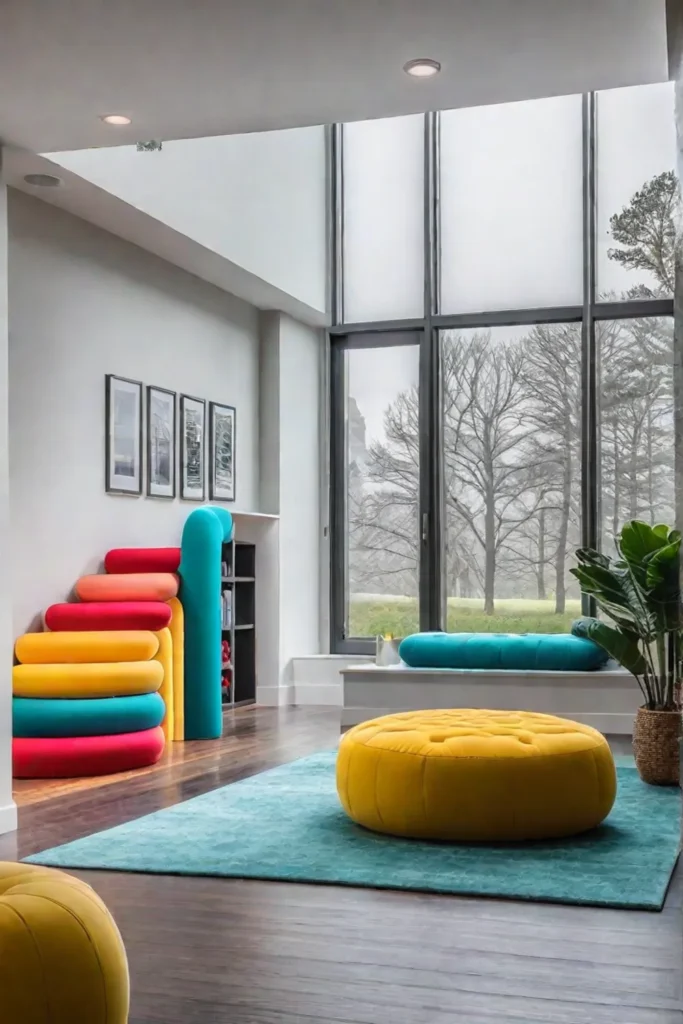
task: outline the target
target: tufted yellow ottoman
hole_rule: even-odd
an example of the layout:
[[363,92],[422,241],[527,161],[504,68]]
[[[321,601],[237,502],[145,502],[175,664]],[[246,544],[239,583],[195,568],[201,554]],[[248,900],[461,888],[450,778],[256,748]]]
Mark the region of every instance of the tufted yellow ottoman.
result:
[[0,863],[0,1021],[4,1024],[124,1024],[128,1021],[129,993],[127,961],[119,931],[104,904],[87,884],[62,873],[45,868],[12,863]]
[[341,740],[337,763],[337,788],[343,808],[354,821],[372,830],[406,837],[468,841],[515,841],[568,836],[596,827],[609,813],[616,795],[616,774],[611,751],[605,738],[594,729],[565,719],[536,713],[461,709],[408,712],[382,717],[353,727]]

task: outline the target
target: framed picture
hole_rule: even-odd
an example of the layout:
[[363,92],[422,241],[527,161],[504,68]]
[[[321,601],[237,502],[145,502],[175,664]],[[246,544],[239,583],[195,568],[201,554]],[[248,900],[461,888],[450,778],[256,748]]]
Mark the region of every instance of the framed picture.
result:
[[162,388],[147,385],[147,494],[152,497],[175,498],[176,494],[176,393]]
[[235,458],[236,412],[234,407],[211,402],[209,416],[210,429],[209,460],[209,496],[213,500],[235,501]]
[[180,497],[186,500],[205,501],[205,422],[206,414],[206,401],[181,394],[180,401],[181,482]]
[[112,375],[105,376],[105,458],[106,490],[110,493],[137,495],[142,494],[142,386],[140,382]]

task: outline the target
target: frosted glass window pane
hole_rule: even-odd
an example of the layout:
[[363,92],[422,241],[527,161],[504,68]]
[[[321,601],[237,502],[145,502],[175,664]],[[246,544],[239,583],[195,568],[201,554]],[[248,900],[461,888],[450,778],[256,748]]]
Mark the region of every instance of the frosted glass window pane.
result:
[[424,119],[421,114],[403,117],[351,123],[344,126],[344,320],[350,322],[418,317],[423,315],[423,158]]
[[[676,139],[674,113],[674,84],[668,83],[604,91],[597,95],[597,288],[601,298],[625,298],[635,290],[643,295],[665,296],[672,294],[674,248],[673,237],[676,196]],[[611,222],[611,218],[627,209],[636,216],[620,217],[619,222]]]
[[441,115],[441,245],[442,251],[441,310],[445,313],[540,307],[581,303],[582,291],[582,116],[580,95],[448,111]]

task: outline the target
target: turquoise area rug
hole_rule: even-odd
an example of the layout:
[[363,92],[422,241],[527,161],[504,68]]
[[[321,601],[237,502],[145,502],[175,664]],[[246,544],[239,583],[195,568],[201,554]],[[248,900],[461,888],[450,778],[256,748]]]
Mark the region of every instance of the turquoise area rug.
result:
[[680,790],[645,786],[627,760],[619,759],[619,794],[611,815],[598,830],[569,840],[525,844],[451,845],[393,838],[369,832],[349,821],[338,803],[334,775],[336,751],[317,754],[274,769],[128,823],[27,858],[28,862],[65,868],[294,881],[656,910],[661,909],[680,846]]

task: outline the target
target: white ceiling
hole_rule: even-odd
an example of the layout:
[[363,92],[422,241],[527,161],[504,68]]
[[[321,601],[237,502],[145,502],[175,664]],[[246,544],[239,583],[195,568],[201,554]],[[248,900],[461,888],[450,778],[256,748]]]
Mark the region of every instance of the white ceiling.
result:
[[[170,139],[253,131],[472,105],[663,80],[666,76],[665,0],[0,0],[0,139],[39,152],[100,146],[153,138]],[[400,69],[407,60],[421,56],[436,58],[443,64],[442,74],[429,81],[410,80]],[[127,112],[135,121],[129,129],[104,127],[97,116],[109,112]]]

